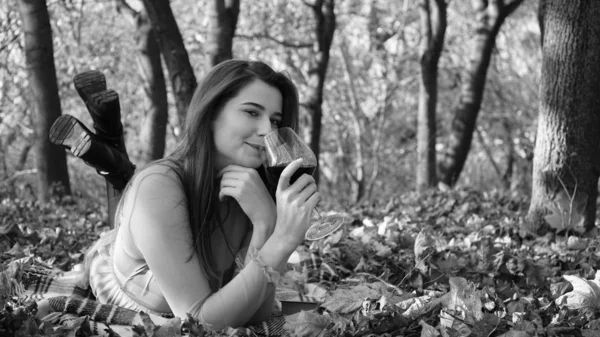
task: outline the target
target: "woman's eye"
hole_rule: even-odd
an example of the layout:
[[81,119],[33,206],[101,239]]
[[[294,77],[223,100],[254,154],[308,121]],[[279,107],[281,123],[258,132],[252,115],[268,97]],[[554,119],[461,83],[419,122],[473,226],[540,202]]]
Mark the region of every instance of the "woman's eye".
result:
[[258,112],[254,110],[245,110],[245,112],[252,116],[257,116],[258,114]]
[[281,121],[279,120],[273,119],[272,118],[271,123],[277,127],[279,127],[281,123]]

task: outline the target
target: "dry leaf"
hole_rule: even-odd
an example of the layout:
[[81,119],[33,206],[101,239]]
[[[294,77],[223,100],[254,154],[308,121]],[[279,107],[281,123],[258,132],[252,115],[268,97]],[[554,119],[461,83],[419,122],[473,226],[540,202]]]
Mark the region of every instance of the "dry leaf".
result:
[[444,337],[468,337],[472,332],[468,325],[456,317],[456,313],[452,313],[451,314],[452,310],[446,309],[442,309],[440,313],[440,317],[441,333]]
[[292,336],[298,336],[307,337],[318,336],[332,321],[328,315],[321,315],[308,311],[301,311],[300,313],[292,315],[285,316],[286,322],[284,326],[285,330],[291,333]]
[[422,320],[419,323],[419,324],[422,328],[421,337],[435,337],[440,336],[440,334],[437,329],[436,329]]
[[418,234],[415,240],[414,248],[415,262],[415,268],[423,273],[427,273],[428,267],[426,263],[430,258],[432,253],[435,252],[435,240],[433,236],[429,230],[422,229]]
[[332,312],[343,314],[355,312],[357,310],[362,307],[363,300],[377,300],[381,296],[380,291],[369,284],[362,284],[349,289],[338,289],[333,292],[331,296],[327,298],[321,306]]
[[471,324],[482,319],[483,315],[482,309],[483,307],[480,296],[480,291],[477,290],[474,284],[461,277],[452,277],[450,280],[450,295],[448,303],[446,303],[445,308],[461,314],[465,321]]
[[567,293],[557,298],[554,302],[559,306],[563,306],[572,309],[591,308],[600,309],[600,274],[596,271],[596,276],[594,280],[586,280],[574,275],[563,275],[563,278],[572,284],[573,288],[573,291]]

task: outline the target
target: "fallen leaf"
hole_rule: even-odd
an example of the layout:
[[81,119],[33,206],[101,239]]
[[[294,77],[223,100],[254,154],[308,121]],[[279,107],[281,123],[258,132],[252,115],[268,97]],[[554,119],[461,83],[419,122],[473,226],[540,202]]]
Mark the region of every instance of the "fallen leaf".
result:
[[435,252],[435,240],[432,234],[429,230],[422,229],[418,234],[415,240],[414,246],[415,264],[415,268],[423,273],[427,273],[428,267],[426,263],[430,259],[433,252]]
[[330,297],[326,298],[324,303],[321,306],[332,312],[343,314],[352,313],[361,308],[364,300],[374,300],[378,299],[380,295],[379,291],[368,286],[368,284],[364,285],[362,284],[349,289],[338,289],[333,292]]
[[290,332],[292,336],[309,337],[318,336],[332,321],[330,317],[326,315],[321,315],[308,311],[301,311],[300,313],[292,315],[285,316],[286,324],[285,322],[284,329],[289,332]]
[[154,330],[153,335],[148,334],[149,337],[181,337],[181,320],[179,317],[175,317],[162,324]]
[[421,337],[435,337],[440,336],[440,334],[437,329],[436,329],[422,320],[419,323],[419,324],[422,328],[421,335]]
[[480,291],[477,290],[474,284],[461,277],[451,277],[449,281],[450,283],[450,295],[448,303],[444,307],[447,309],[463,314],[465,321],[471,324],[482,319],[483,315],[482,309],[483,305],[480,296]]
[[452,310],[446,309],[442,309],[440,313],[440,320],[441,332],[442,336],[447,337],[468,337],[473,332],[465,322],[461,320],[455,315],[457,313],[452,313],[451,314]]
[[571,283],[573,287],[573,291],[567,293],[557,298],[554,303],[561,307],[566,307],[570,309],[576,309],[587,308],[600,309],[600,285],[598,279],[599,275],[597,271],[595,280],[587,280],[574,275],[563,275],[564,279]]

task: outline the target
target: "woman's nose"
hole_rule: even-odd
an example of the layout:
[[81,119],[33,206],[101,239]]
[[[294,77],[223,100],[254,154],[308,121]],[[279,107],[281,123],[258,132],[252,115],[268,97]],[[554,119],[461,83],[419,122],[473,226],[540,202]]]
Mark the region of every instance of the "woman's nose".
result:
[[258,132],[259,136],[265,136],[265,135],[273,130],[272,125],[270,118],[261,118],[259,122],[258,128]]

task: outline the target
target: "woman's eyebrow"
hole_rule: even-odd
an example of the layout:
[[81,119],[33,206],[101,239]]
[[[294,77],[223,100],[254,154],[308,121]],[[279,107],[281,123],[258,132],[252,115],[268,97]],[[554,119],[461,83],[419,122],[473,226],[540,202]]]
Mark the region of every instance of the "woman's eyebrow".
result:
[[249,105],[253,106],[262,110],[265,110],[265,107],[260,104],[253,102],[244,102],[246,103],[242,103],[242,105]]

